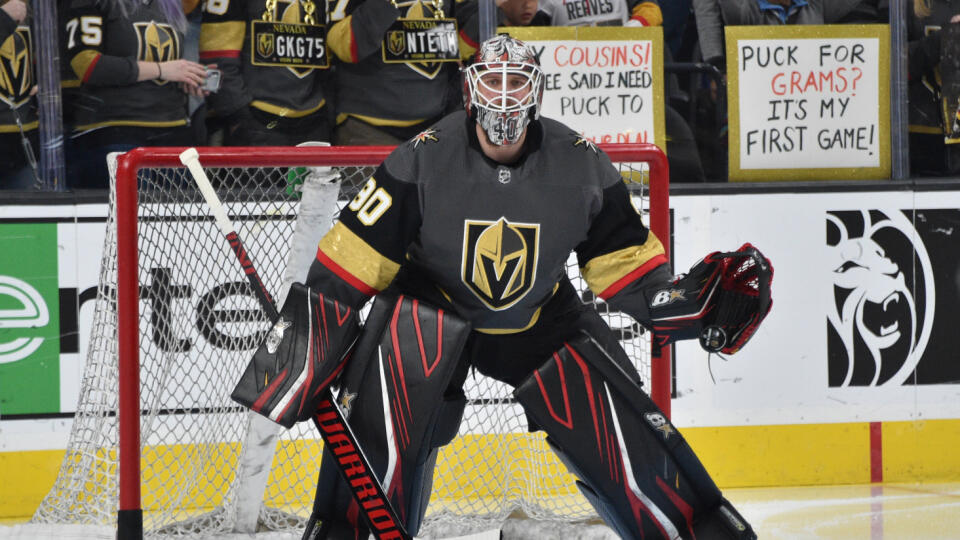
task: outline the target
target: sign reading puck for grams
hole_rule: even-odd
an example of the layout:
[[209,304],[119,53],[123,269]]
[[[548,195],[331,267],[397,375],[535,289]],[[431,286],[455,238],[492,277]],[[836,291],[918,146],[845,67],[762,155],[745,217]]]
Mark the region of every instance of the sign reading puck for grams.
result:
[[749,180],[883,179],[890,176],[889,31],[886,25],[775,26],[727,27],[729,139],[730,180]]

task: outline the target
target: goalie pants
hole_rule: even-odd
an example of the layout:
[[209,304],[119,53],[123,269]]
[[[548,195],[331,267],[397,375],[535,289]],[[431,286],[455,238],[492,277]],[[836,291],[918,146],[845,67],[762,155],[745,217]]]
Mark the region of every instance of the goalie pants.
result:
[[[629,385],[653,407],[652,402],[640,389],[641,380],[614,333],[595,310],[581,302],[569,281],[563,280],[554,296],[543,308],[538,322],[529,330],[514,334],[494,335],[471,332],[443,391],[437,391],[432,408],[441,412],[433,416],[434,425],[426,428],[431,435],[423,440],[428,447],[414,453],[416,457],[396,466],[417,473],[404,476],[405,480],[399,488],[405,495],[396,511],[411,535],[416,535],[422,522],[432,485],[432,477],[438,448],[450,442],[456,434],[465,404],[462,388],[471,367],[490,377],[518,387],[568,342],[576,340],[586,332],[608,354],[607,359],[617,366],[617,374],[629,380]],[[304,538],[366,538],[368,533],[358,509],[332,460],[325,453],[319,476],[314,510]],[[435,287],[401,271],[401,277],[392,288],[441,307],[451,308],[440,294],[431,294]],[[373,430],[382,429],[377,422],[350,422],[365,450]],[[623,535],[622,527],[613,522],[608,510],[601,502],[617,496],[600,493],[600,500],[595,496],[591,500],[605,520]],[[720,504],[719,493],[701,466],[695,473],[704,475],[692,484],[713,486],[708,498],[715,505]],[[591,459],[580,452],[566,448],[562,458],[568,462]],[[345,377],[344,388],[349,387],[350,372],[362,364],[371,362],[358,356],[352,360]],[[375,458],[368,455],[379,478],[383,478],[386,467],[378,467]],[[582,478],[585,485],[602,489],[601,484]],[[528,416],[531,430],[541,429],[538,423]],[[352,383],[359,389],[367,388],[369,382]],[[690,451],[688,457],[699,463]]]

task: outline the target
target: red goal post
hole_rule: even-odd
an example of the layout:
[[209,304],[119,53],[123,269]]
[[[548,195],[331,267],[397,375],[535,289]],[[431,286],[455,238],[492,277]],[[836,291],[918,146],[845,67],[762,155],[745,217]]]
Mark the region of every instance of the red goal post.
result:
[[[141,436],[140,427],[142,406],[140,393],[141,277],[139,269],[138,222],[141,202],[138,191],[138,176],[143,169],[181,169],[179,157],[184,148],[139,148],[119,157],[116,176],[116,293],[118,374],[118,426],[119,466],[118,533],[128,532],[135,536],[142,531],[141,488]],[[200,163],[206,168],[230,168],[351,167],[376,166],[388,155],[393,147],[259,147],[255,148],[201,147],[199,151]],[[647,187],[642,183],[635,184],[649,213],[648,226],[661,240],[665,249],[669,249],[670,235],[668,165],[665,155],[653,144],[600,144],[614,163],[646,163],[649,167]],[[670,415],[671,365],[668,349],[651,354],[648,390],[654,401]],[[243,239],[255,264],[258,260],[257,248]]]

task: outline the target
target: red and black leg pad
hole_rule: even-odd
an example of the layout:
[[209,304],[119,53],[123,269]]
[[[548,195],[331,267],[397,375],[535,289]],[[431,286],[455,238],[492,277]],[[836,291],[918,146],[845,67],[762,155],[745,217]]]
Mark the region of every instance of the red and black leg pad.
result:
[[547,434],[547,441],[578,480],[577,485],[607,524],[625,539],[677,538],[724,539],[750,539],[756,537],[749,525],[725,499],[687,443],[653,402],[590,336],[585,334],[568,342],[514,391],[514,395],[533,419]]
[[296,422],[310,419],[315,411],[317,397],[340,373],[359,334],[356,310],[295,282],[291,288],[278,319],[254,354],[231,395],[233,400],[287,428],[292,427]]
[[[387,298],[377,296],[353,357],[344,374],[338,399],[364,453],[404,526],[412,536],[418,531],[429,500],[437,449],[451,441],[457,432],[466,401],[460,388],[448,393],[447,387],[458,365],[470,328],[469,323],[449,311],[435,308],[412,297]],[[316,538],[366,538],[367,533],[357,505],[340,476],[330,455],[324,452],[311,522],[321,522]]]

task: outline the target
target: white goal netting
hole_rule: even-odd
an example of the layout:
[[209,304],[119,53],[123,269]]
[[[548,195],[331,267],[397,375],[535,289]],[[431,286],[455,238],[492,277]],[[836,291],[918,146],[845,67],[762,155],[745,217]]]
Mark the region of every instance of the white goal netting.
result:
[[[141,169],[136,177],[138,199],[135,237],[117,230],[115,186],[111,191],[110,210],[93,326],[82,383],[81,395],[67,451],[55,484],[34,515],[33,523],[116,524],[119,493],[117,252],[119,243],[135,241],[139,256],[135,264],[139,289],[139,412],[140,438],[139,482],[144,531],[147,537],[174,535],[204,537],[235,531],[285,531],[298,538],[311,509],[323,443],[310,422],[301,423],[288,431],[251,419],[229,396],[252,353],[269,327],[239,266],[186,171],[172,160],[162,166]],[[574,486],[574,479],[546,446],[542,433],[528,433],[525,417],[506,386],[471,373],[464,388],[469,402],[457,438],[440,452],[429,510],[420,536],[468,532],[495,527],[516,512],[538,520],[571,522],[594,519],[596,514]],[[332,212],[351,199],[383,154],[358,157],[355,166],[344,166],[341,156],[330,174],[292,165],[256,167],[259,148],[223,150],[220,154],[243,156],[241,166],[211,168],[207,171],[259,273],[274,296],[280,296],[288,263],[304,265],[292,252],[298,215],[308,213],[329,224]],[[649,337],[628,316],[608,312],[604,303],[597,305],[650,387]],[[571,261],[569,272],[585,301],[594,301]],[[300,184],[327,192],[325,196],[301,198]],[[626,177],[640,178],[632,163],[618,162]],[[632,184],[638,201],[646,200],[646,188],[640,183]],[[264,163],[276,163],[279,157],[263,155]],[[305,208],[324,203],[330,208]]]

